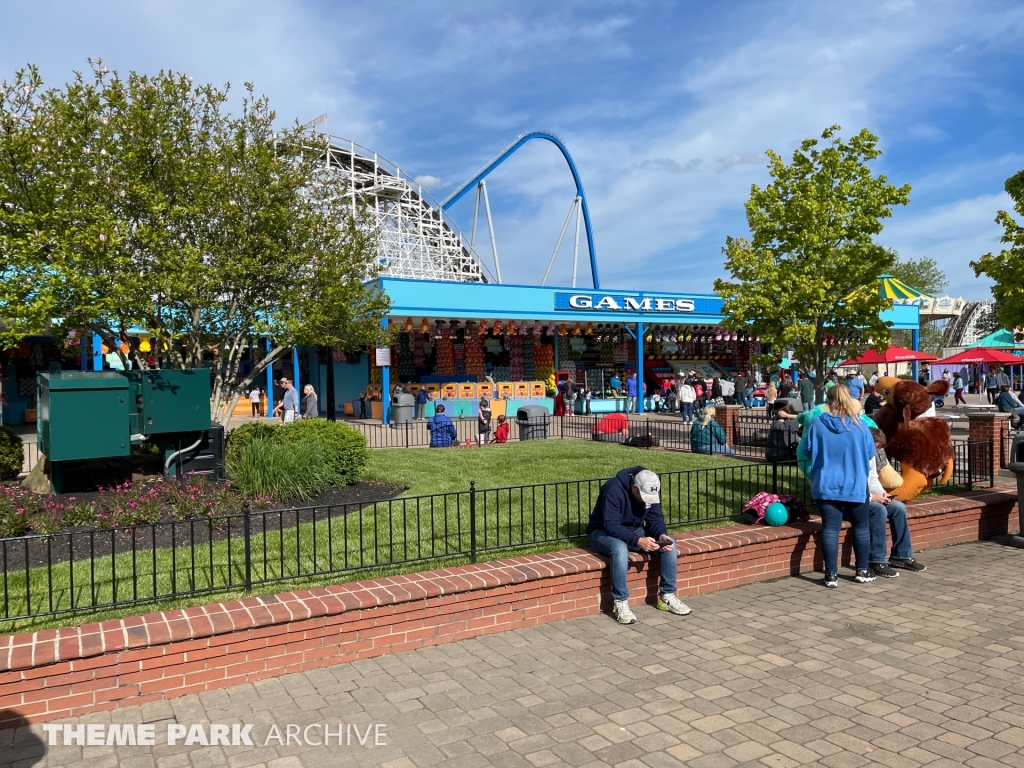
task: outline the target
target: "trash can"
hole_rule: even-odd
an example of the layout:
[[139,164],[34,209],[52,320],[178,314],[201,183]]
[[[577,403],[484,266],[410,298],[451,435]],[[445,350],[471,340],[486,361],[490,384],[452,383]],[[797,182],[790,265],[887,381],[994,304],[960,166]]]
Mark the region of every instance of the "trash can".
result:
[[1024,432],[1018,432],[1012,443],[1008,459],[1007,468],[1016,475],[1018,498],[1019,532],[1024,537]]
[[545,406],[533,405],[526,405],[518,408],[516,417],[520,435],[520,440],[543,439],[548,438],[548,428],[550,421],[550,414]]
[[412,395],[405,393],[398,393],[393,395],[390,419],[390,423],[392,427],[405,426],[412,424],[414,415],[415,399]]

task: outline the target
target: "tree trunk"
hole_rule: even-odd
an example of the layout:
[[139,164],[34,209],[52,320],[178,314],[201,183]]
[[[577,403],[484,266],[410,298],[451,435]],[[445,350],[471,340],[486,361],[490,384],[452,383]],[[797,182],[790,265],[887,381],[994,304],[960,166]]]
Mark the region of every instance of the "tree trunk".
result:
[[327,364],[326,375],[326,393],[325,401],[328,421],[336,421],[335,375],[333,353],[333,347],[329,345],[326,349]]

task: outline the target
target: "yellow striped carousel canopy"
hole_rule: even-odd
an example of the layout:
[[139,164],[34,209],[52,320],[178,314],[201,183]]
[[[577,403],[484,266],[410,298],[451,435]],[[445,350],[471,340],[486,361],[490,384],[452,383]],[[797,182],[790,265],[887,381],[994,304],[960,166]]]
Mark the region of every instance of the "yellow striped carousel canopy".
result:
[[900,304],[925,303],[931,301],[933,297],[914,287],[909,286],[890,274],[879,275],[879,295],[891,299]]

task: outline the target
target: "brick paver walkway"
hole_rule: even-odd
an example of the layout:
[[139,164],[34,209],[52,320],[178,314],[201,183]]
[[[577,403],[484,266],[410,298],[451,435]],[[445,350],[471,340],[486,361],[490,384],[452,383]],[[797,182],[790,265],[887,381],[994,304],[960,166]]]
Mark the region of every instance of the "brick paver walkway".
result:
[[[391,766],[622,766],[630,768],[824,765],[829,766],[1024,766],[1024,611],[1024,551],[979,542],[927,553],[928,572],[859,586],[844,577],[837,591],[823,590],[816,575],[748,586],[690,600],[695,614],[681,619],[641,606],[638,625],[624,628],[601,615],[526,629],[91,716],[75,722],[157,723],[157,747],[50,747],[40,764],[106,766]],[[262,746],[271,725],[329,723],[334,731],[340,723],[385,723],[387,746]],[[183,724],[252,723],[255,746],[167,747],[163,734],[173,718]],[[0,733],[0,764],[35,765],[41,726]]]

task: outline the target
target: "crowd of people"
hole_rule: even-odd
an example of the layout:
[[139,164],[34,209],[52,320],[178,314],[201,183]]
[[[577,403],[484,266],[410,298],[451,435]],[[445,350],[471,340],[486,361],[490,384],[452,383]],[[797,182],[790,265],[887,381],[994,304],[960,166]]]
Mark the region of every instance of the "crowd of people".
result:
[[[914,557],[905,504],[891,497],[879,483],[878,472],[885,462],[885,436],[864,415],[858,393],[862,395],[866,388],[838,381],[827,389],[825,407],[817,406],[804,419],[804,434],[798,437],[796,408],[789,403],[779,409],[788,415],[777,422],[793,450],[792,458],[799,458],[811,485],[811,496],[820,515],[819,544],[822,554],[825,588],[839,587],[839,536],[843,521],[850,522],[854,554],[854,583],[864,583],[899,576],[900,571],[921,572],[927,568]],[[676,596],[677,551],[674,539],[668,535],[661,503],[660,482],[656,473],[639,466],[623,470],[602,486],[586,530],[593,551],[609,557],[612,588],[612,615],[621,624],[634,624],[637,620],[629,605],[627,575],[629,552],[645,553],[659,560],[660,579],[657,608],[677,615],[689,614],[691,609]],[[706,406],[702,423],[711,414],[706,426],[714,424],[714,406]]]

